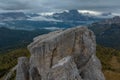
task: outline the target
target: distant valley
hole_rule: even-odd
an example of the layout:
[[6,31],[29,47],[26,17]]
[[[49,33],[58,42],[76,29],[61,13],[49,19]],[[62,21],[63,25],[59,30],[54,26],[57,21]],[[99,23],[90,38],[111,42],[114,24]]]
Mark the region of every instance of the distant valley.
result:
[[25,47],[31,42],[33,38],[39,35],[44,34],[50,32],[49,30],[41,29],[29,31],[23,30],[14,30],[2,27],[0,29],[0,38],[1,36],[0,41],[0,52],[5,52],[11,49],[15,49],[23,47]]

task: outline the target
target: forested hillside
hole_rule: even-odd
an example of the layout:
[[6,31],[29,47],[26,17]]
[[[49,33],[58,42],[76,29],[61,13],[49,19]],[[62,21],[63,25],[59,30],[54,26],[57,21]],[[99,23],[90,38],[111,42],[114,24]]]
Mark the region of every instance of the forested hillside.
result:
[[0,30],[0,53],[3,52],[5,52],[9,49],[15,49],[13,48],[17,49],[15,48],[25,47],[31,42],[33,38],[39,35],[44,34],[50,32],[49,30],[41,29],[29,31],[23,30],[14,30],[6,28],[1,27]]
[[113,19],[108,19],[103,21],[91,24],[89,27],[95,34],[96,36],[97,43],[104,46],[108,47],[117,48],[115,49],[120,49],[120,17],[116,16],[118,17],[111,18]]
[[10,50],[10,51],[3,54],[0,54],[0,80],[1,80],[1,78],[7,74],[15,65],[16,67],[18,57],[24,56],[29,57],[30,56],[29,51],[25,48],[19,48],[21,49]]

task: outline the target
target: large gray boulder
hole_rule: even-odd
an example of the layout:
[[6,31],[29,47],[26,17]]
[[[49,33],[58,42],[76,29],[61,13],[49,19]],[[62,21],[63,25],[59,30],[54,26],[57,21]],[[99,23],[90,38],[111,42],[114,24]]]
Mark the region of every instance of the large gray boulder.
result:
[[[18,65],[16,80],[19,80],[20,76],[24,74],[27,77],[22,76],[21,79],[22,80],[105,80],[102,72],[101,71],[101,64],[95,54],[96,54],[96,42],[95,37],[92,31],[91,31],[85,27],[75,27],[77,28],[72,28],[65,30],[62,31],[62,30],[49,33],[49,34],[42,35],[35,38],[34,37],[34,41],[28,46],[28,48],[31,54],[30,60],[29,60],[28,64],[24,64],[21,65],[21,60],[19,60]],[[29,75],[29,78],[25,78],[28,77]],[[27,65],[29,66],[27,67],[26,65]],[[19,72],[21,71],[22,73]],[[25,62],[27,62],[26,60]],[[22,63],[24,63],[23,61]],[[25,71],[24,69],[25,67]]]

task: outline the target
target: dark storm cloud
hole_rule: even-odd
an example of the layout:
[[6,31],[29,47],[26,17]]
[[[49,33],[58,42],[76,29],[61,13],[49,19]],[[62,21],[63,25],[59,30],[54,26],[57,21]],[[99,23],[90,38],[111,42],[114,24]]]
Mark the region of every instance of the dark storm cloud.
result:
[[120,0],[0,0],[0,9],[5,10],[29,10],[40,11],[44,12],[45,11],[62,10],[67,9],[85,9],[100,10],[106,10],[119,9],[120,5],[119,6]]

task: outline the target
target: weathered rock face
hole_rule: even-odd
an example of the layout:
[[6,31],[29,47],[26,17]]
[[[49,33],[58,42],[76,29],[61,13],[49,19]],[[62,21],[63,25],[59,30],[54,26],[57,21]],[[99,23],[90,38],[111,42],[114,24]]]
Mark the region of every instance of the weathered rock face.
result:
[[[29,45],[28,48],[30,50],[31,56],[29,62],[24,58],[20,58],[18,62],[18,66],[16,80],[105,80],[103,75],[101,71],[101,66],[100,62],[96,56],[95,54],[96,52],[96,44],[95,37],[92,31],[91,31],[84,27],[76,27],[78,28],[73,28],[62,31],[63,30],[59,31],[51,32],[51,33],[36,37],[35,39],[34,37],[34,42]],[[24,61],[25,60],[27,61]]]
[[18,61],[17,71],[16,75],[17,73],[16,80],[29,80],[29,71],[28,73],[29,69],[29,61],[26,57],[22,57],[18,59],[19,63]]

